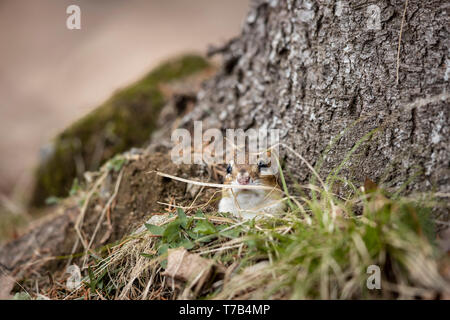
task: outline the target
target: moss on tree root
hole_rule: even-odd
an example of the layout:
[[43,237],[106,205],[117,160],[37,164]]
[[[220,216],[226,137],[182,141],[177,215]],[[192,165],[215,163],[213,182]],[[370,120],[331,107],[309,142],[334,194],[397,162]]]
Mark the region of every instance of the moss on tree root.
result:
[[74,179],[86,170],[95,170],[109,158],[134,146],[139,146],[148,141],[150,135],[155,129],[158,116],[167,99],[158,87],[162,84],[180,79],[206,69],[210,65],[204,58],[194,55],[186,55],[162,64],[153,70],[139,81],[113,95],[110,99],[58,135],[54,140],[48,154],[37,167],[35,174],[35,186],[29,203],[33,206],[42,206],[49,196],[66,196]]

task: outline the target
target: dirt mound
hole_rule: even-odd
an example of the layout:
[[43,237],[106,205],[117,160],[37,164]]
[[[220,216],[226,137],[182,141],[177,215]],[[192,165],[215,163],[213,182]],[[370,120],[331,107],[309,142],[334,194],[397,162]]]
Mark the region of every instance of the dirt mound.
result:
[[37,281],[40,286],[44,286],[64,275],[65,267],[70,263],[82,263],[87,250],[95,256],[94,250],[101,252],[134,231],[152,216],[173,211],[179,206],[187,207],[192,205],[195,197],[197,204],[210,203],[202,209],[208,211],[214,207],[214,201],[209,201],[216,190],[203,190],[199,195],[197,190],[189,185],[159,176],[156,172],[162,172],[184,178],[208,181],[208,171],[204,167],[197,165],[177,165],[173,163],[167,153],[146,153],[141,150],[135,150],[115,158],[105,164],[100,171],[88,176],[89,183],[83,189],[64,201],[53,214],[45,218],[38,226],[34,226],[29,233],[18,239],[10,242],[3,246],[0,251],[0,264],[17,280],[23,280],[22,286],[26,288]]

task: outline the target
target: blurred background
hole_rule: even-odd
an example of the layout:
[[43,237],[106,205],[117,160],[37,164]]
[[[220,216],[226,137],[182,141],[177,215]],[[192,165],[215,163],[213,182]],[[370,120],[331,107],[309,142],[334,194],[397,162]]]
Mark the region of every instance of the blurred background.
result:
[[[0,36],[1,40],[0,83],[0,199],[14,198],[14,194],[23,190],[30,182],[33,167],[36,163],[40,148],[57,133],[104,101],[115,91],[137,80],[161,61],[184,52],[205,52],[209,44],[220,45],[238,34],[249,5],[249,0],[72,0],[0,0]],[[66,25],[66,9],[71,3],[81,7],[81,30],[67,30]]]

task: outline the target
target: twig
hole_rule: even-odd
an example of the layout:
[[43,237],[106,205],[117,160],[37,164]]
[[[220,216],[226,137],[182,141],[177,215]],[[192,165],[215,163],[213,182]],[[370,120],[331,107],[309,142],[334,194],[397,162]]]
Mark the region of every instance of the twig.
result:
[[[116,182],[114,193],[109,199],[107,203],[103,209],[101,214],[97,222],[97,224],[91,237],[91,239],[86,250],[86,254],[90,249],[92,245],[101,223],[106,213],[117,196],[120,186],[123,175],[124,170],[122,169],[120,173]],[[83,266],[85,266],[87,259],[88,255],[86,255],[84,261]]]
[[[86,242],[86,241],[81,233],[80,227],[83,222],[85,214],[89,205],[90,198],[91,198],[101,184],[106,178],[109,172],[105,172],[95,183],[93,187],[88,194],[84,202],[81,212],[78,217],[74,227],[79,239],[83,245],[83,246],[86,250],[88,246]],[[74,250],[76,250],[76,248],[74,245]],[[72,254],[74,253],[73,251]]]
[[231,246],[223,246],[219,248],[207,250],[208,251],[203,251],[199,252],[199,255],[215,252],[227,250],[239,247],[243,244],[240,243],[239,244]]
[[190,205],[187,210],[190,210],[194,208],[194,205],[197,200],[204,189],[204,186],[201,187],[201,188],[194,199]]
[[[168,174],[156,171],[150,171],[146,173],[151,173],[155,172],[160,176],[187,183],[202,186],[218,188],[235,189],[246,189],[267,190],[271,190],[274,188],[272,187],[265,186],[251,185],[232,185],[222,184],[208,183],[192,180],[181,178]],[[278,189],[277,190],[281,192],[283,191],[279,189]]]
[[[157,201],[157,203],[162,205],[169,206],[176,208],[179,208],[184,210],[191,209],[199,208],[203,206],[202,204],[200,205],[190,206],[186,206],[174,205],[169,203]],[[167,213],[163,213],[161,214],[165,214]],[[154,212],[153,214],[155,214]]]

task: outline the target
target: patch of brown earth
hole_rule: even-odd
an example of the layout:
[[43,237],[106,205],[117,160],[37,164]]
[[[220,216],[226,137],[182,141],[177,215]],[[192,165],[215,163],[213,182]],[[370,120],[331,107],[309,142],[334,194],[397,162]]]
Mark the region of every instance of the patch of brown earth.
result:
[[[104,181],[92,195],[79,230],[86,244],[90,242],[99,223],[99,227],[91,246],[94,254],[99,254],[134,231],[153,215],[170,211],[175,212],[177,206],[189,207],[195,199],[195,205],[205,204],[209,202],[217,190],[204,189],[200,194],[193,188],[184,183],[158,176],[155,171],[162,172],[187,179],[208,181],[208,169],[198,165],[178,165],[173,163],[167,153],[155,153],[149,154],[139,151],[127,156],[128,162],[117,172],[110,170]],[[26,288],[32,288],[37,281],[40,286],[47,286],[55,281],[63,281],[66,266],[71,262],[82,266],[84,249],[74,228],[82,211],[82,204],[76,195],[64,201],[58,212],[46,218],[42,223],[20,238],[10,242],[0,248],[0,263],[9,275],[22,282],[21,285]],[[214,209],[215,203],[212,201],[202,209],[208,211]],[[110,201],[116,187],[118,191],[114,200]],[[94,180],[88,187],[88,193],[95,184]],[[119,175],[121,184],[117,185]],[[171,207],[163,203],[171,203]],[[102,215],[106,207],[106,214]],[[86,191],[84,197],[86,201]]]

